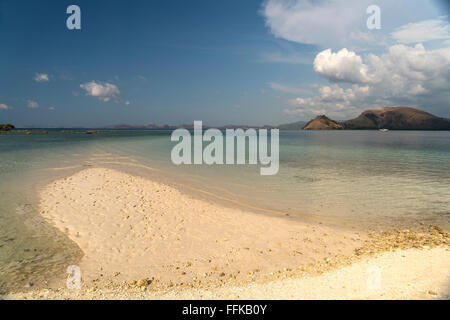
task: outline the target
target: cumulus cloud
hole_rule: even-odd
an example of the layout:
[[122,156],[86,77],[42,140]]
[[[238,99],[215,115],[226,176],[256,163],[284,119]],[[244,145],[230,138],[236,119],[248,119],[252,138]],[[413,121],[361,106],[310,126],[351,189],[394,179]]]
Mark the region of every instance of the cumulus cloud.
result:
[[316,56],[314,63],[314,69],[316,73],[327,78],[332,81],[341,81],[355,83],[368,82],[369,78],[367,74],[369,68],[362,62],[362,58],[355,53],[345,48],[334,54],[330,48],[321,52]]
[[447,17],[442,17],[438,19],[431,19],[418,22],[414,23],[410,23],[400,27],[395,30],[391,34],[392,38],[399,42],[404,44],[415,43],[421,43],[434,40],[441,40],[450,39],[450,25],[446,18]]
[[93,81],[86,83],[80,85],[80,88],[84,89],[86,91],[86,95],[96,97],[100,100],[104,102],[107,102],[111,100],[111,98],[117,98],[117,97],[120,93],[120,92],[116,85],[108,83],[101,83]]
[[5,104],[0,104],[0,110],[7,110],[11,109],[11,107]]
[[309,98],[301,97],[290,101],[292,108],[285,110],[286,114],[313,115],[326,113],[337,118],[342,118],[356,115],[365,109],[382,107],[403,104],[421,107],[427,107],[434,105],[443,110],[450,107],[450,48],[446,48],[434,50],[426,50],[423,45],[419,44],[413,47],[402,45],[391,46],[387,53],[379,56],[372,54],[367,55],[364,59],[353,52],[344,49],[335,54],[329,50],[325,50],[317,55],[314,68],[318,74],[325,77],[335,84],[328,86],[323,86],[319,88],[316,96]]
[[304,117],[326,114],[332,117],[338,118],[343,118],[350,117],[356,114],[360,111],[360,104],[363,104],[370,95],[371,94],[371,90],[369,86],[360,86],[355,84],[351,87],[346,89],[342,88],[335,84],[331,86],[324,86],[319,89],[319,95],[312,98],[298,98],[290,100],[289,103],[292,107],[284,110],[285,114],[293,115],[306,116]]
[[39,104],[36,102],[32,100],[27,100],[27,107],[31,109],[35,109],[39,107]]
[[52,111],[54,111],[56,108],[54,106],[50,106],[48,109]]
[[49,75],[44,73],[36,73],[34,77],[34,80],[37,82],[49,82]]

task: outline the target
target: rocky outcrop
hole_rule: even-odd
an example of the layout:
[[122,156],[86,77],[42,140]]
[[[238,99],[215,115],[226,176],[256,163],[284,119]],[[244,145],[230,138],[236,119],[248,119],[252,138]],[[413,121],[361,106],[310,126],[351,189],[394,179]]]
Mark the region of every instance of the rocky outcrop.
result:
[[303,130],[341,130],[345,128],[340,124],[335,121],[330,119],[324,115],[320,115],[306,124],[303,128]]

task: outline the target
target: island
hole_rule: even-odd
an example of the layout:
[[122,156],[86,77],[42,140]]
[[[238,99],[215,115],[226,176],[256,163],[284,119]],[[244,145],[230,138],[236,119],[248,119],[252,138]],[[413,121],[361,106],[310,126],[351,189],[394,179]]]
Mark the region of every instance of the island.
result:
[[[450,119],[436,116],[422,110],[405,106],[399,106],[397,107],[390,107],[366,110],[357,117],[353,119],[344,121],[336,121],[329,118],[325,115],[320,115],[310,121],[300,129],[307,130],[378,130],[382,129],[389,130],[450,130]],[[287,130],[298,129],[298,122],[291,124],[279,125],[280,130],[286,128]]]
[[0,124],[0,131],[9,131],[15,129],[15,126],[11,124]]

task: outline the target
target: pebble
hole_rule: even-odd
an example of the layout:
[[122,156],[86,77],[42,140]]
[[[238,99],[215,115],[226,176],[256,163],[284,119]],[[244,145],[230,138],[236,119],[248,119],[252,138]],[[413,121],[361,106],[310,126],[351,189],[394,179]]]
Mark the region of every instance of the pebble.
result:
[[140,279],[137,283],[136,285],[139,287],[141,287],[141,288],[146,286],[149,285],[149,280],[147,279]]

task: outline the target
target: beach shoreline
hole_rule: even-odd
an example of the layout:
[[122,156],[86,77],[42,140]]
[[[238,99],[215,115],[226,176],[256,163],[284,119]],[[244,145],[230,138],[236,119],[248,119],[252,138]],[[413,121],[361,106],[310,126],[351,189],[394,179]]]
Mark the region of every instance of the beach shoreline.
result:
[[[7,300],[150,300],[352,300],[356,299],[375,300],[450,300],[450,289],[448,269],[448,261],[450,257],[449,248],[439,247],[426,250],[410,249],[384,253],[370,258],[366,258],[347,266],[319,275],[309,275],[301,277],[286,276],[282,279],[263,282],[256,282],[238,285],[228,284],[212,288],[172,288],[161,290],[156,290],[149,288],[143,290],[139,287],[111,287],[83,288],[79,290],[70,290],[66,288],[52,289],[39,289],[8,294],[0,298]],[[368,287],[368,271],[373,270],[374,266],[380,269],[380,287]]]
[[[267,299],[287,298],[285,294],[269,289],[279,286],[281,281],[307,281],[308,277],[315,276],[313,283],[334,272],[357,265],[363,258],[378,259],[377,254],[398,249],[389,259],[397,266],[404,250],[413,250],[416,257],[429,255],[428,262],[439,258],[440,253],[448,270],[444,255],[448,256],[448,232],[440,229],[427,228],[420,233],[401,231],[383,235],[374,235],[302,221],[288,216],[268,216],[195,198],[168,185],[108,168],[87,168],[67,177],[56,180],[41,190],[40,195],[39,214],[49,223],[69,238],[84,253],[76,265],[81,269],[83,282],[81,290],[65,290],[65,276],[60,276],[51,289],[38,285],[6,295],[7,299],[21,297],[34,299],[59,298],[83,299],[96,298],[114,299],[115,297],[130,298],[146,294],[153,300],[158,294],[162,298],[239,298],[234,292],[255,286],[267,293]],[[438,292],[439,297],[446,296],[442,285],[433,284],[432,292]],[[201,294],[182,295],[190,290],[200,290]],[[304,294],[296,293],[293,298],[309,298]],[[236,288],[227,293],[220,288]],[[366,270],[359,271],[355,276],[361,277]],[[416,290],[409,298],[418,297]],[[324,300],[334,296],[323,294]],[[255,293],[255,298],[265,298]],[[365,298],[376,298],[372,294]]]

